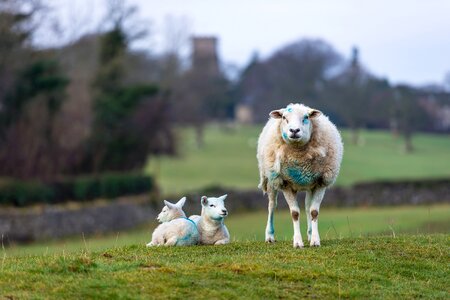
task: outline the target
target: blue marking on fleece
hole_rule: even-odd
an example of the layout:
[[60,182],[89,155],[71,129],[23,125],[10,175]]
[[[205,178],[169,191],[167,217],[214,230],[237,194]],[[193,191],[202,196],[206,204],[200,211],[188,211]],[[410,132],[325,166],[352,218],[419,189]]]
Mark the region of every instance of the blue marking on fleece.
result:
[[306,172],[301,169],[302,168],[296,167],[288,167],[286,171],[287,171],[287,175],[291,178],[294,183],[304,186],[313,183],[317,176],[314,174],[310,172],[306,171]]
[[286,133],[284,132],[283,131],[282,136],[284,140],[288,140],[288,137]]
[[289,107],[288,105],[287,112],[292,112],[293,111],[292,107]]
[[312,234],[312,230],[311,226],[308,230],[308,234],[311,235]]
[[[181,241],[183,243],[188,241],[192,237],[192,233],[190,231],[189,233],[184,236],[185,237],[179,238],[178,237],[176,244],[174,245],[178,245]],[[196,230],[198,230],[196,223],[192,220],[188,218],[184,217],[179,218],[182,219],[184,219],[191,222],[195,227]]]

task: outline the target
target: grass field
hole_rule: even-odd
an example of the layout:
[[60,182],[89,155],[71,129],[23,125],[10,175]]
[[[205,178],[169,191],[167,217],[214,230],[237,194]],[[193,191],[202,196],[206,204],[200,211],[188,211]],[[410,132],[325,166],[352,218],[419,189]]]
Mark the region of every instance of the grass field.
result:
[[[352,237],[364,237],[381,234],[388,235],[399,235],[407,233],[421,234],[428,233],[450,233],[450,204],[445,204],[430,206],[416,206],[369,208],[348,208],[344,209],[328,208],[324,205],[321,211],[319,229],[323,241]],[[67,253],[80,250],[95,251],[104,250],[108,248],[135,244],[142,245],[149,242],[151,232],[156,224],[152,223],[139,229],[117,233],[112,235],[88,237],[84,239],[80,236],[56,242],[39,243],[23,246],[6,248],[5,253],[8,257],[32,254],[46,255]],[[235,214],[232,212],[226,223],[233,241],[237,242],[246,241],[263,241],[265,224],[267,216],[265,211]],[[281,240],[291,240],[293,233],[291,217],[288,211],[276,211],[275,220],[276,239]],[[303,239],[306,239],[306,229],[305,218],[301,215]]]
[[148,248],[140,245],[113,248],[100,252],[82,251],[70,254],[17,257],[4,256],[0,263],[0,296],[9,299],[31,298],[36,299],[233,299],[287,299],[310,298],[339,299],[343,298],[404,299],[419,298],[448,299],[450,295],[448,281],[449,267],[448,262],[450,241],[448,235],[353,238],[328,240],[319,248],[293,249],[290,242],[280,242],[270,245],[260,242],[243,242],[220,246],[172,247]]
[[[238,188],[255,189],[258,183],[258,175],[256,157],[256,145],[261,126],[238,127],[234,132],[226,131],[217,126],[209,126],[205,131],[205,146],[201,150],[196,147],[192,130],[182,130],[180,136],[180,157],[176,159],[170,158],[162,158],[149,161],[145,171],[156,176],[162,187],[163,193],[177,193],[199,189],[209,185],[219,185]],[[362,144],[356,146],[350,143],[349,131],[342,131],[345,146],[344,157],[340,174],[337,185],[350,185],[357,182],[379,180],[391,180],[413,178],[423,178],[450,177],[450,139],[448,135],[434,135],[418,134],[414,136],[413,141],[416,151],[411,154],[404,154],[403,149],[403,140],[398,137],[393,137],[389,132],[373,131],[362,131]]]

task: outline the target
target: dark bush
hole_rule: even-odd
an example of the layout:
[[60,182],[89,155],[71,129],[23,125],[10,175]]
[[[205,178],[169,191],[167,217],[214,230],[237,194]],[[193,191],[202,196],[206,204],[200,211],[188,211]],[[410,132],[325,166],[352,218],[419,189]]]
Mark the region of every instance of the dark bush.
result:
[[137,174],[107,174],[102,176],[90,177],[80,177],[61,180],[49,183],[29,182],[22,182],[12,181],[4,183],[0,186],[0,205],[25,206],[40,203],[47,204],[61,203],[69,201],[88,201],[99,198],[113,199],[122,196],[140,194],[152,191],[154,187],[153,179],[149,176],[145,176]]

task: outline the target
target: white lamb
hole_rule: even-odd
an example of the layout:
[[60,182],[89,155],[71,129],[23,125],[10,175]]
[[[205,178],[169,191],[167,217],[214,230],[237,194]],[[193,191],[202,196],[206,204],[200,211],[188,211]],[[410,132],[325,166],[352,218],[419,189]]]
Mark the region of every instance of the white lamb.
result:
[[196,221],[199,234],[199,243],[207,245],[220,245],[229,243],[230,239],[229,233],[227,228],[224,224],[224,218],[228,216],[228,212],[224,205],[224,201],[228,195],[224,195],[219,198],[202,196],[201,201],[202,209],[201,216],[191,216],[190,218]]
[[162,223],[153,231],[151,242],[147,244],[147,247],[164,245],[167,246],[179,246],[194,245],[198,243],[199,237],[198,230],[195,222],[187,218],[182,208],[186,200],[185,196],[175,204],[171,203],[168,201],[164,200],[165,205],[161,212],[157,217],[158,221]]
[[269,201],[268,208],[268,219],[266,229],[266,242],[274,242],[273,212],[276,207],[278,190],[282,191],[290,209],[294,227],[293,246],[297,248],[303,247],[303,243],[300,228],[299,216],[300,210],[296,198],[297,192],[306,190],[305,207],[308,224],[308,238],[311,246],[320,246],[320,240],[318,228],[318,218],[320,207],[326,188],[334,183],[338,175],[343,154],[343,145],[340,134],[333,123],[319,111],[301,104],[291,104],[284,108],[270,112],[270,117],[261,134],[258,143],[257,156],[260,174],[260,183],[258,187],[268,194]]

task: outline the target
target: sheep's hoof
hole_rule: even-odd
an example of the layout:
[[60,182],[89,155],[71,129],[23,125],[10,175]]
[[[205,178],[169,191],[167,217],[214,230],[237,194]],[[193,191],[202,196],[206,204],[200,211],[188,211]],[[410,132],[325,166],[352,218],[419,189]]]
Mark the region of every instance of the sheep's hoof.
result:
[[304,246],[303,242],[299,241],[301,242],[296,241],[298,242],[294,241],[293,243],[293,247],[299,249],[304,248]]
[[268,243],[275,243],[276,241],[273,235],[267,235],[265,240],[267,244]]
[[310,247],[320,247],[320,240],[316,239],[312,239],[310,242]]
[[146,243],[146,247],[151,247],[155,245],[151,242],[147,244]]
[[303,248],[304,246],[301,236],[302,235],[297,235],[299,236],[294,236],[293,241],[293,247],[296,248]]

